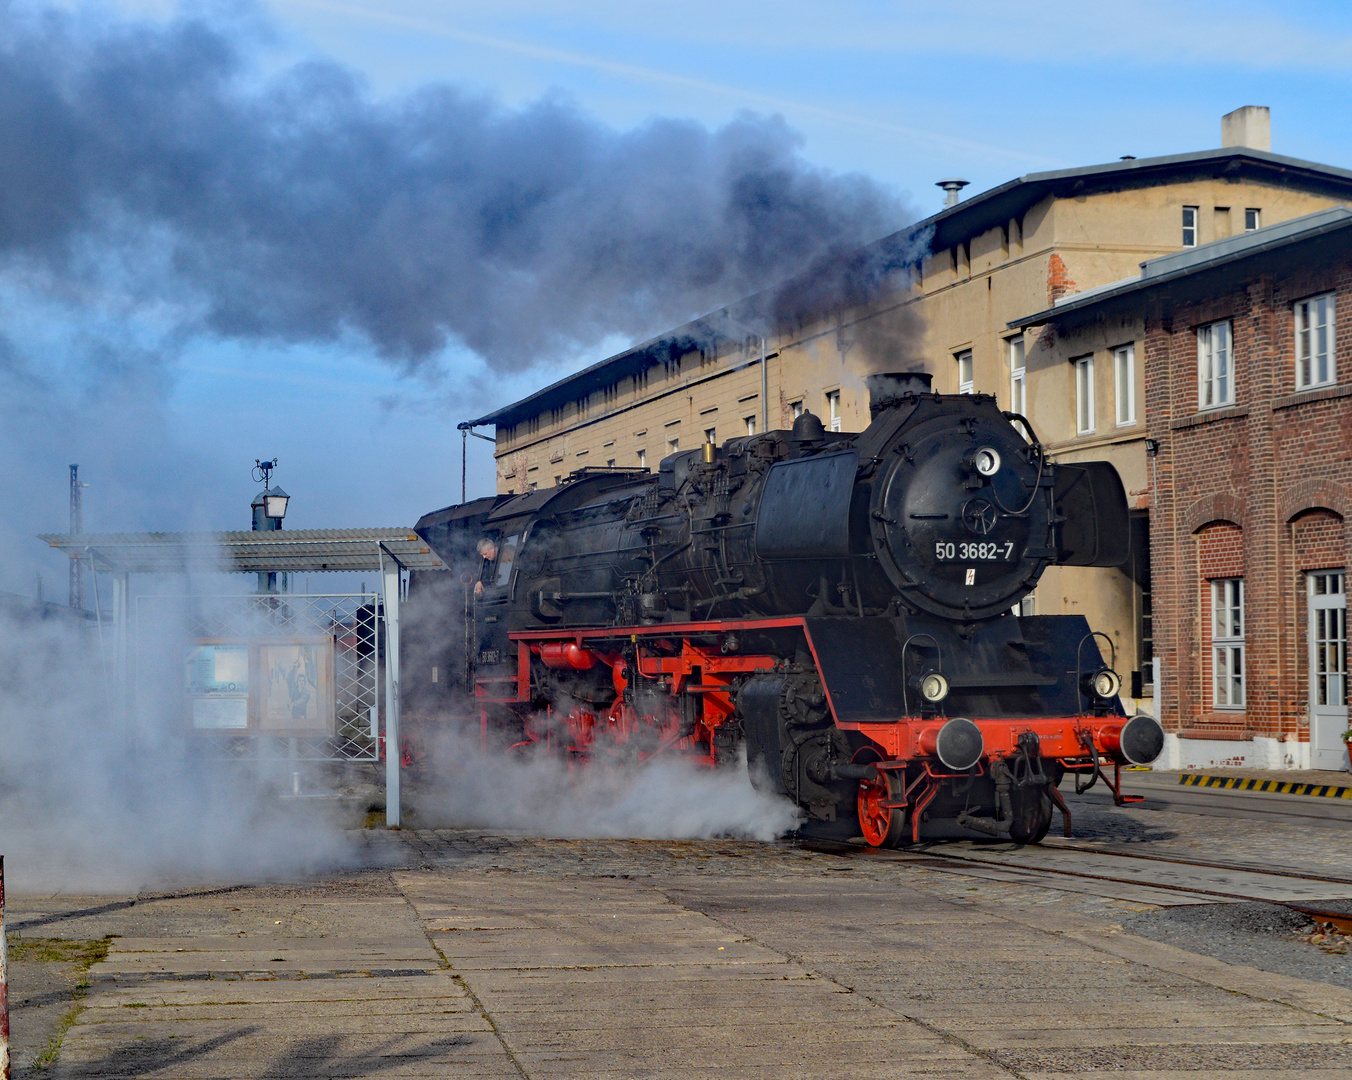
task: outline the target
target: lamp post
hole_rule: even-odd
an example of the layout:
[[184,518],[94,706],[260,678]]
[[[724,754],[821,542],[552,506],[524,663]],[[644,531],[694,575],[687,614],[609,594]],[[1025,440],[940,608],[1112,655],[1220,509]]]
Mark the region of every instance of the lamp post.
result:
[[466,482],[467,440],[470,435],[496,445],[496,439],[482,434],[473,430],[474,424],[467,422],[461,422],[456,426],[462,435],[462,505],[467,501]]
[[[276,459],[266,461],[256,460],[253,472],[254,481],[264,484],[264,490],[256,494],[251,504],[253,515],[253,531],[274,531],[282,529],[282,521],[286,513],[289,495],[279,487],[272,487],[270,482],[272,473],[278,463]],[[277,592],[277,574],[273,572],[258,572],[258,592],[271,594]]]

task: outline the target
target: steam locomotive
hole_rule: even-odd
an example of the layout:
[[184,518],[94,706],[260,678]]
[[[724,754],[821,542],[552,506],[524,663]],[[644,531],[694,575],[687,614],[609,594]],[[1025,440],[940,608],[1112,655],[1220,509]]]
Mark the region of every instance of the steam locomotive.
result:
[[1083,616],[1018,616],[1012,610],[1049,565],[1116,566],[1126,561],[1129,532],[1125,493],[1111,464],[1051,462],[1025,417],[1001,412],[992,396],[935,394],[925,373],[870,376],[871,424],[860,433],[829,432],[807,411],[791,427],[675,453],[652,476],[642,470],[583,470],[555,488],[483,499],[423,516],[416,530],[460,575],[460,589],[437,603],[444,690],[472,702],[482,737],[513,753],[546,752],[578,764],[604,757],[635,761],[677,753],[714,768],[746,754],[753,782],[797,803],[807,832],[889,846],[926,837],[979,834],[1037,843],[1059,809],[1068,836],[1071,816],[1057,786],[1069,769],[1080,783],[1103,780],[1121,805],[1121,766],[1150,763],[1163,749],[1163,729],[1149,716],[1126,717],[1119,702],[1120,681]]

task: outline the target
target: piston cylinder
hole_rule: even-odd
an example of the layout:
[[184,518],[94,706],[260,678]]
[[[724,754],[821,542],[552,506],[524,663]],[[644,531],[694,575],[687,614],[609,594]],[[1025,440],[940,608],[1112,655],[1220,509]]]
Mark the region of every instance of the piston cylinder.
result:
[[551,669],[587,670],[595,666],[599,658],[592,652],[573,642],[549,642],[540,645],[539,654],[544,664]]

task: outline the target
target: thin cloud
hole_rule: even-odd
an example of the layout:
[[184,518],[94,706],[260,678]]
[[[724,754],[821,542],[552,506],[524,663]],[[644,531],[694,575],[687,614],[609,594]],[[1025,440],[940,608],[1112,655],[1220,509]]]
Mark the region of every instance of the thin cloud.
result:
[[790,99],[655,68],[609,60],[602,57],[465,29],[440,19],[430,19],[330,0],[286,0],[277,6],[303,7],[386,24],[552,63],[594,71],[624,79],[675,86],[720,98],[741,106],[770,108],[793,117],[808,116],[871,131],[896,135],[940,147],[1040,165],[1051,164],[1050,158],[1019,149],[972,141],[918,127],[893,123],[804,101]]
[[[1052,59],[1058,67],[1075,67],[1110,59],[1144,66],[1184,62],[1191,68],[1245,68],[1253,70],[1342,71],[1352,66],[1352,19],[1345,3],[1321,3],[1275,8],[1267,3],[1160,0],[1084,0],[1013,4],[1005,0],[950,0],[946,3],[880,3],[875,0],[846,0],[828,5],[802,0],[729,4],[681,0],[658,0],[640,6],[614,0],[594,0],[581,4],[564,0],[503,0],[491,6],[445,1],[435,4],[436,19],[423,22],[482,26],[488,9],[495,24],[543,24],[571,28],[590,25],[597,34],[634,36],[698,46],[785,53],[792,64],[839,54],[953,57],[967,63],[981,57],[1013,65],[1040,65]],[[407,1],[385,5],[392,18],[419,19],[389,9],[420,10],[428,5]],[[279,0],[279,8],[308,0]],[[956,67],[952,78],[961,80],[965,70]]]

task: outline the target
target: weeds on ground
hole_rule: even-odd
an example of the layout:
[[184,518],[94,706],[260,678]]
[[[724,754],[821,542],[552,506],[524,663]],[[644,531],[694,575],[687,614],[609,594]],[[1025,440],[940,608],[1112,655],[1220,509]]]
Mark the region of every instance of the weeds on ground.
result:
[[67,963],[73,965],[77,980],[72,990],[72,1003],[62,1015],[43,1050],[33,1060],[30,1067],[35,1072],[42,1072],[55,1064],[65,1035],[85,1007],[81,1000],[86,996],[90,984],[87,973],[94,964],[104,959],[108,953],[111,936],[100,939],[72,939],[35,937],[13,934],[8,940],[9,960],[16,962],[47,963]]

